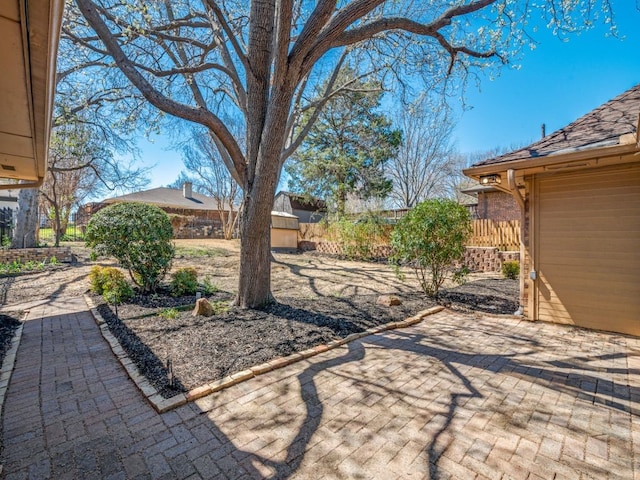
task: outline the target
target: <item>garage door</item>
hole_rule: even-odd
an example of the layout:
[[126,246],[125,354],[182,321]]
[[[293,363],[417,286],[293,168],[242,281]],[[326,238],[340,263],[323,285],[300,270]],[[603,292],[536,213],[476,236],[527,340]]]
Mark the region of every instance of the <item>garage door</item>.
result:
[[540,320],[579,325],[584,327],[640,335],[640,164],[630,166],[568,174],[556,174],[538,179],[536,250],[538,277],[538,316]]

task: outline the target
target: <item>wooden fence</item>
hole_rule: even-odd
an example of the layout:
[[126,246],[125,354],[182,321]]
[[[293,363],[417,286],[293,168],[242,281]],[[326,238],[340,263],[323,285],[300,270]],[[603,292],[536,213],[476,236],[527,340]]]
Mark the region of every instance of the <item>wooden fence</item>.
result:
[[[472,234],[467,243],[468,247],[495,247],[502,251],[518,251],[520,247],[520,221],[516,220],[510,221],[497,221],[483,219],[472,221]],[[336,239],[327,228],[324,223],[309,224],[307,223],[299,223],[298,241],[319,242],[336,241]]]
[[468,246],[489,247],[496,247],[501,250],[508,251],[520,250],[520,221],[516,220],[510,221],[496,221],[485,219],[481,219],[472,221],[473,227],[473,232],[467,244]]

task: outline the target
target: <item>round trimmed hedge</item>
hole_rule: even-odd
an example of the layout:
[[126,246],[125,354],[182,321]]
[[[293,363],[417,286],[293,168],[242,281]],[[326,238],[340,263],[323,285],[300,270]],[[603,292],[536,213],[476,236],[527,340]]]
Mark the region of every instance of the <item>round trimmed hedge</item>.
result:
[[143,293],[154,292],[169,269],[175,252],[172,242],[173,231],[169,217],[162,209],[152,205],[137,203],[118,203],[102,209],[92,217],[87,227],[85,239],[87,246],[92,248],[92,256],[110,256],[115,258],[123,268],[128,270],[133,280],[141,289]]

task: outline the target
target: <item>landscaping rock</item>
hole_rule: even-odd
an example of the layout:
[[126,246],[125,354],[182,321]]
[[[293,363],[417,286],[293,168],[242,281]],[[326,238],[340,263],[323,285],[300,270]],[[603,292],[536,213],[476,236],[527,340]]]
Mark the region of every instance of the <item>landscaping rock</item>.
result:
[[203,316],[208,317],[213,315],[214,311],[212,306],[208,300],[204,298],[201,298],[196,301],[195,307],[192,313],[193,316]]
[[399,297],[398,297],[394,295],[380,295],[377,299],[376,303],[379,305],[388,306],[394,306],[401,305],[402,303]]

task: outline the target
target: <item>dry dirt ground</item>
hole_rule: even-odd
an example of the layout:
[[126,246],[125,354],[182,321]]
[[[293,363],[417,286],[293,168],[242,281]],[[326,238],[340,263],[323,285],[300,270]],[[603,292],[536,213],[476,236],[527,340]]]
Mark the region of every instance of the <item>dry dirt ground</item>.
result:
[[[238,241],[204,240],[178,240],[173,269],[188,266],[196,267],[201,280],[207,277],[218,290],[208,298],[222,308],[220,314],[208,318],[192,316],[187,307],[196,300],[190,296],[175,299],[161,291],[153,297],[139,297],[119,307],[117,317],[107,305],[100,307],[111,329],[141,370],[166,397],[263,362],[385,323],[403,319],[437,303],[422,294],[410,271],[405,271],[405,280],[398,279],[393,268],[387,264],[358,262],[307,253],[275,253],[272,265],[272,291],[278,303],[259,311],[234,309],[227,306],[236,290],[239,247]],[[80,244],[73,244],[72,249],[77,259],[74,264],[57,266],[42,272],[0,278],[0,314],[28,310],[29,305],[55,296],[80,295],[88,291],[88,272],[93,265],[115,265],[109,260],[89,261],[89,251]],[[511,313],[516,309],[517,282],[503,279],[495,275],[471,274],[463,286],[448,285],[439,302],[452,309],[496,313]],[[403,305],[392,307],[376,305],[377,296],[391,292],[402,299]],[[172,319],[159,315],[170,308],[186,306],[187,311],[174,312]]]

